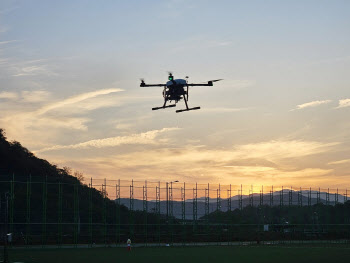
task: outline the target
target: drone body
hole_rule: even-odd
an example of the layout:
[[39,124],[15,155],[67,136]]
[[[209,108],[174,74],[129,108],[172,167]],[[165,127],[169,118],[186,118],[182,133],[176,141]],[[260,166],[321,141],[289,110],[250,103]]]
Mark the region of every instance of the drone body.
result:
[[[175,107],[177,102],[179,102],[182,98],[185,101],[186,109],[176,110],[177,113],[185,111],[195,110],[200,109],[200,107],[188,108],[188,94],[190,86],[213,86],[213,82],[219,81],[221,79],[209,81],[205,84],[190,84],[184,79],[174,79],[172,73],[169,73],[169,81],[164,84],[146,84],[142,78],[141,81],[140,87],[164,87],[163,92],[164,104],[160,107],[155,107],[151,110],[165,109],[163,108]],[[174,104],[165,105],[170,101],[171,104],[174,100]]]

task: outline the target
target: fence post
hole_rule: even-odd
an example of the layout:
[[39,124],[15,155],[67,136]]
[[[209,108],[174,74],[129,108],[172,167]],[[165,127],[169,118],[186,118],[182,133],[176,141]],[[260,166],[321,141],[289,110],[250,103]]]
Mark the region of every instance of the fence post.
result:
[[92,199],[93,183],[92,178],[91,178],[89,186],[90,186],[89,193],[89,230],[90,244],[91,248],[93,244],[93,239],[92,222],[92,208],[93,206]]
[[292,206],[293,204],[292,198],[293,194],[292,185],[289,192],[289,206]]
[[251,207],[252,205],[252,208],[254,204],[253,199],[253,185],[251,185],[251,187],[249,195],[249,201]]
[[145,180],[145,185],[143,187],[143,205],[144,223],[144,238],[146,246],[147,246],[147,228],[147,224],[148,206],[147,189],[147,180]]
[[15,183],[15,178],[14,172],[12,176],[12,177],[10,193],[10,215],[9,213],[10,221],[10,233],[13,233],[14,223],[14,207],[15,189],[14,185]]
[[171,244],[173,244],[173,233],[174,235],[173,230],[174,230],[173,227],[174,222],[173,219],[173,185],[172,187],[173,182],[170,182],[169,195],[169,212],[170,218],[169,216],[170,230]]
[[106,207],[107,203],[107,194],[106,183],[106,179],[104,179],[104,184],[102,184],[102,188],[103,208],[103,218],[102,216],[103,222],[103,231],[104,241],[105,247],[107,244],[107,211]]
[[43,193],[42,199],[43,203],[42,204],[42,247],[44,247],[46,242],[46,238],[47,222],[47,174],[43,183],[43,190],[42,195]]
[[230,183],[230,187],[228,191],[228,211],[231,212],[232,208],[232,207],[231,200],[232,202],[231,197],[231,193],[232,195],[231,190],[231,185]]
[[338,191],[338,187],[337,190],[335,198],[335,205],[338,204],[338,200],[339,196]]
[[220,211],[221,209],[221,188],[219,183],[219,188],[217,190],[217,211]]
[[193,234],[195,235],[197,228],[196,230],[197,219],[197,184],[196,182],[196,187],[194,188],[193,189]]
[[132,179],[132,184],[130,186],[130,192],[129,209],[130,207],[129,214],[129,222],[130,234],[130,238],[133,239],[134,233],[134,222],[133,218],[134,204],[134,183]]
[[30,220],[31,213],[30,215],[31,209],[31,175],[29,175],[29,181],[27,177],[27,195],[26,199],[27,203],[26,210],[26,244],[27,246],[30,242],[30,231],[31,233],[30,228]]
[[209,183],[208,184],[208,188],[205,189],[205,220],[206,226],[207,238],[207,242],[209,242],[209,229],[210,231],[209,224],[209,217],[210,209],[209,211],[210,207],[209,209],[210,202],[209,204],[210,200]]
[[74,187],[74,246],[77,247],[78,242],[79,220],[79,197],[78,193],[79,189],[78,186],[78,182],[75,182]]
[[346,191],[344,199],[345,199],[344,202],[347,202],[348,197],[347,190],[346,188]]
[[156,186],[156,210],[158,221],[157,227],[158,237],[158,241],[160,247],[160,243],[161,239],[160,241],[161,236],[160,231],[161,220],[160,207],[160,182],[158,182],[158,186]]
[[284,188],[283,190],[283,186],[282,185],[282,190],[280,192],[280,206],[282,207],[284,205],[283,192]]
[[183,233],[182,241],[183,239],[183,245],[185,245],[186,239],[186,207],[185,190],[185,181],[182,189],[181,187],[181,193],[182,209],[182,215],[183,231],[182,235]]
[[61,181],[59,181],[58,186],[58,246],[60,247],[62,243],[62,186]]
[[121,218],[120,213],[121,209],[120,211],[120,179],[118,179],[118,183],[116,185],[116,203],[117,201],[116,208],[116,247],[120,240],[120,222]]
[[271,196],[271,205],[269,206],[274,206],[274,192],[273,187],[272,185]]
[[239,198],[239,209],[242,210],[242,185],[241,183]]

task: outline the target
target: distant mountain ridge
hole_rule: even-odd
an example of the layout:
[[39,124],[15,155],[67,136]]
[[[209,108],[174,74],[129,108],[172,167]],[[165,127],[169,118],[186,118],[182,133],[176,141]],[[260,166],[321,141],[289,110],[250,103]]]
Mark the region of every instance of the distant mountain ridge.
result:
[[[185,219],[193,219],[193,199],[186,199],[185,204]],[[182,218],[182,201],[172,201],[173,212],[173,216],[179,219]],[[197,200],[197,214],[199,218],[205,215],[205,197],[199,197]],[[320,192],[320,196],[319,203],[316,197],[310,198],[310,206],[320,203],[326,205],[327,203],[326,197],[328,193],[326,192]],[[217,198],[209,198],[209,214],[217,211]],[[137,199],[133,199],[133,208],[137,211],[143,211],[143,200]],[[275,191],[273,198],[273,206],[281,206],[281,198],[280,191]],[[219,211],[226,212],[230,210],[228,206],[228,198],[224,199],[220,199],[220,207]],[[231,197],[231,210],[238,209],[239,207],[239,196],[237,195]],[[301,200],[302,206],[308,206],[309,204],[308,191],[302,191]],[[242,195],[242,208],[251,205],[251,198],[247,195]],[[156,200],[147,201],[148,212],[156,211]],[[289,191],[285,190],[283,194],[283,206],[289,206]],[[167,202],[163,200],[160,203],[160,214],[167,214]],[[291,205],[298,205],[298,191],[292,191],[292,201]],[[254,206],[258,206],[260,203],[260,194],[253,194],[252,201]],[[120,203],[130,209],[130,198],[121,198]],[[270,194],[263,194],[263,205],[270,205]],[[328,205],[336,205],[336,197],[330,193]],[[338,197],[338,203],[344,203],[346,196],[339,194]],[[315,191],[312,195],[313,196],[317,195]]]

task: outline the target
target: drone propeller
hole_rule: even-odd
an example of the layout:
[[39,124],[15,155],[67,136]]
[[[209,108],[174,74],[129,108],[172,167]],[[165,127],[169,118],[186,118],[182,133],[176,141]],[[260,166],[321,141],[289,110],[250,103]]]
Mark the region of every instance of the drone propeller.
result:
[[200,82],[203,83],[211,83],[223,80],[224,79],[218,79],[214,80],[210,80],[206,82]]

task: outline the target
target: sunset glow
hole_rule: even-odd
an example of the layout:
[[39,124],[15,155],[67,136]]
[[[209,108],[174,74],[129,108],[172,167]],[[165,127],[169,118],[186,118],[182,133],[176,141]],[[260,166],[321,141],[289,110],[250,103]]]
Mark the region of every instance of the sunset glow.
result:
[[[350,21],[349,17],[350,1],[240,1],[222,1],[219,6],[213,1],[103,1],[88,2],[82,1],[58,1],[54,4],[43,1],[14,1],[4,0],[0,8],[0,128],[4,129],[9,140],[16,140],[40,157],[60,167],[67,166],[84,173],[85,178],[117,180],[198,182],[240,185],[266,185],[346,188],[350,186],[350,73]],[[178,78],[189,76],[189,82],[200,82],[220,78],[225,79],[211,87],[191,87],[188,102],[193,106],[201,106],[201,110],[176,114],[174,108],[152,112],[151,107],[163,105],[162,88],[140,88],[139,78],[145,78],[148,83],[166,83],[168,69]]]

